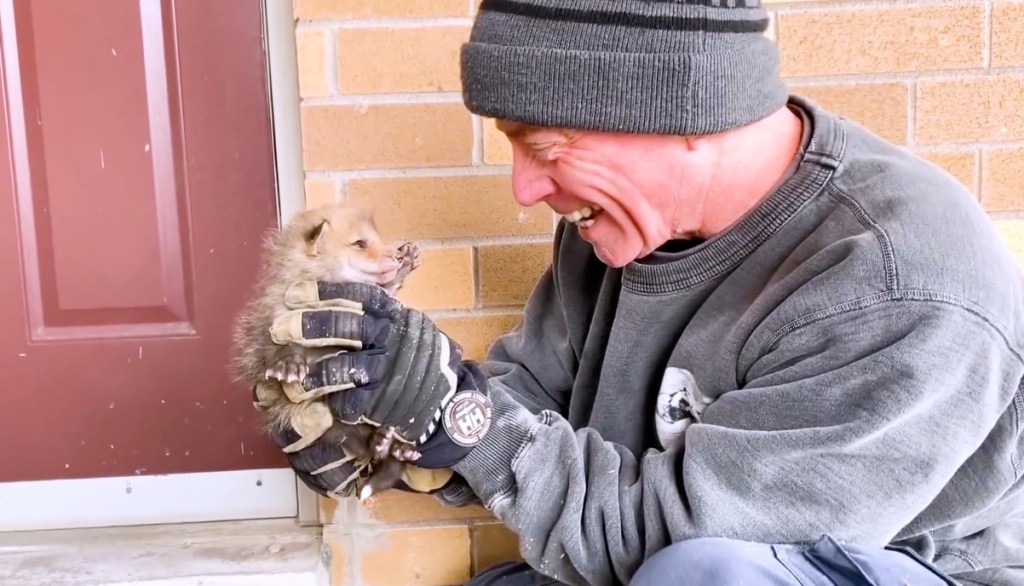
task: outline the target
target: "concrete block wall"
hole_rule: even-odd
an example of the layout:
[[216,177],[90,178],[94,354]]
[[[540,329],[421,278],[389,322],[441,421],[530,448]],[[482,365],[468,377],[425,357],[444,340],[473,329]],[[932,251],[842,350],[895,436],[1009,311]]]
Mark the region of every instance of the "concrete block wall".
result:
[[[457,47],[468,37],[476,0],[293,0],[295,8],[307,205],[341,199],[369,202],[377,211],[380,228],[391,236],[418,239],[425,247],[423,267],[411,277],[401,296],[407,303],[427,311],[477,359],[495,336],[514,326],[534,280],[547,264],[554,217],[546,208],[520,208],[509,192],[510,150],[490,122],[470,115],[460,103]],[[965,184],[988,210],[1008,240],[1024,259],[1024,226],[1017,218],[1024,205],[1024,11],[1020,0],[809,0],[765,2],[773,17],[768,35],[780,43],[783,70],[793,92],[806,96],[940,165]],[[322,502],[325,536],[333,555],[333,585],[435,585],[460,584],[488,564],[517,557],[515,538],[481,509],[446,511],[428,498],[386,493],[370,510],[354,502]]]

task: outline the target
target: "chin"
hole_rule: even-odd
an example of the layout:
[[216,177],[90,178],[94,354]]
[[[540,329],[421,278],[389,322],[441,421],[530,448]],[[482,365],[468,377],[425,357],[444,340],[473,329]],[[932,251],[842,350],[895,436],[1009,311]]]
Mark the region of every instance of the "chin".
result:
[[594,248],[595,253],[600,260],[609,267],[618,269],[628,265],[636,259],[636,255],[616,254],[608,249],[600,247],[595,245]]
[[618,242],[611,245],[605,245],[599,240],[592,240],[590,243],[599,259],[605,264],[616,269],[621,268],[633,262],[640,257],[641,247],[628,245],[628,243]]

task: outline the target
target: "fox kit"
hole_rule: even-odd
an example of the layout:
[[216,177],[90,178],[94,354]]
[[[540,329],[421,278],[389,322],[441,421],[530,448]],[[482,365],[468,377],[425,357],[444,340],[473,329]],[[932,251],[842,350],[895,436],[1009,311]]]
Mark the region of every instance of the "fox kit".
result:
[[293,283],[304,281],[357,282],[380,285],[393,295],[400,289],[409,273],[419,266],[419,249],[412,243],[390,246],[383,243],[370,213],[364,209],[343,204],[330,204],[302,212],[265,242],[262,272],[252,299],[236,320],[235,337],[236,348],[235,369],[236,377],[251,388],[259,386],[263,393],[260,402],[269,431],[278,432],[289,427],[304,427],[324,436],[325,441],[340,445],[363,466],[370,465],[370,480],[359,490],[361,500],[394,484],[401,476],[404,461],[414,460],[418,455],[409,445],[391,442],[393,430],[368,424],[350,425],[336,421],[322,403],[315,401],[295,402],[287,396],[282,384],[301,381],[318,361],[339,352],[339,348],[308,348],[297,344],[279,345],[272,340],[271,328],[276,319],[293,310],[285,305],[286,293]]

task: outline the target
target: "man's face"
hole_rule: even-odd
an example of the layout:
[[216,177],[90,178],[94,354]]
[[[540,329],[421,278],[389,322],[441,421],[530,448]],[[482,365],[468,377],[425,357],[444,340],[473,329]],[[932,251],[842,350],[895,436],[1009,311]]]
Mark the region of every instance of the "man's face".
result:
[[575,221],[582,238],[591,243],[600,259],[610,266],[620,267],[645,256],[666,242],[678,230],[698,225],[701,212],[695,187],[700,184],[700,154],[689,148],[684,140],[678,137],[633,135],[541,128],[497,120],[497,128],[509,138],[513,154],[513,193],[518,203],[527,207],[544,202],[557,213]]

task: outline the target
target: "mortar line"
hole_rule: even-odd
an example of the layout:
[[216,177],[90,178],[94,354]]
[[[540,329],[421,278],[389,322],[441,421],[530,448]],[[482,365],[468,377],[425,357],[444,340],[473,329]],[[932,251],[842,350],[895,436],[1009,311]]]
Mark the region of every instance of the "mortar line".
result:
[[914,150],[923,151],[966,151],[976,148],[1003,149],[1024,148],[1024,140],[1015,140],[1011,141],[975,141],[964,143],[942,143],[915,145]]
[[993,221],[1015,221],[1024,220],[1024,210],[1007,210],[1005,211],[988,211],[987,214]]
[[781,47],[779,34],[778,11],[774,10],[768,10],[770,24],[769,29],[772,38],[777,47]]
[[[362,548],[356,542],[354,533],[350,533],[347,537],[348,543],[346,544],[348,552],[351,551],[353,559],[351,563],[347,563],[349,576],[348,575],[349,584],[359,584],[362,573]],[[354,514],[350,519],[355,519]],[[345,561],[348,562],[347,558]]]
[[983,50],[982,67],[989,70],[991,63],[992,35],[992,4],[991,0],[985,0],[983,5],[984,7],[984,16],[982,36],[982,52]]
[[[341,91],[339,79],[338,62],[340,56],[337,52],[337,48],[336,37],[333,29],[325,29],[324,33],[326,78],[328,85],[328,95],[333,96],[338,95]],[[319,97],[318,99],[329,99],[329,97]],[[310,100],[308,99],[303,102],[307,105]]]
[[916,123],[917,101],[917,82],[908,79],[907,84],[908,97],[907,104],[907,137],[906,139],[907,145],[911,147],[916,146]]
[[961,144],[939,144],[917,145],[906,147],[914,153],[937,154],[954,154],[973,153],[976,148],[986,146],[981,143],[972,143]]
[[474,308],[463,308],[443,309],[427,310],[423,312],[431,319],[457,318],[470,317],[483,317],[500,316],[517,315],[521,314],[525,307],[522,304],[513,305],[493,306]]
[[353,19],[339,18],[305,19],[296,21],[296,29],[320,29],[324,28],[351,29],[386,28],[417,29],[435,27],[464,27],[472,25],[472,18],[468,16],[454,17],[400,18],[379,18]]
[[471,527],[472,522],[486,521],[491,518],[484,514],[478,517],[471,516],[465,517],[441,517],[413,520],[383,520],[375,519],[369,513],[359,516],[358,521],[354,521],[351,529],[353,534],[370,534],[389,531],[395,529],[438,528],[450,528]]
[[473,134],[472,164],[475,168],[484,165],[484,132],[483,123],[481,117],[474,114],[471,115]]
[[511,173],[511,166],[484,165],[479,167],[468,166],[450,167],[416,167],[348,170],[307,170],[307,178],[335,178],[340,180],[359,179],[429,178],[440,178],[458,176],[503,176]]
[[990,151],[997,151],[1003,149],[1020,149],[1024,148],[1024,140],[972,140],[968,142],[940,142],[915,145],[914,151],[943,152],[951,151],[956,152],[962,152],[969,151],[973,149],[986,149]]
[[861,11],[874,10],[881,8],[888,8],[892,9],[937,6],[947,7],[968,6],[975,4],[974,0],[916,0],[911,4],[904,6],[894,5],[893,0],[816,0],[818,1],[789,2],[773,6],[773,10],[781,13],[814,11],[818,9],[853,10]]
[[341,202],[345,202],[348,198],[348,189],[347,182],[342,179],[331,177],[330,179],[334,182],[335,186],[335,196],[337,201]]
[[984,158],[982,155],[982,147],[979,145],[973,149],[974,159],[974,189],[976,196],[976,198],[980,203],[983,197],[982,188],[982,183]]
[[963,68],[939,70],[888,72],[882,73],[848,73],[829,75],[791,75],[785,76],[786,82],[791,85],[804,85],[808,86],[829,84],[860,85],[900,82],[909,80],[918,81],[953,81],[967,79],[990,78],[994,79],[1003,76],[1015,76],[1024,75],[1024,67],[1019,66],[982,69],[978,68]]
[[473,307],[478,308],[482,307],[482,292],[479,247],[473,244],[470,249],[471,271],[471,276],[473,288]]
[[432,103],[443,104],[462,103],[462,95],[458,92],[401,92],[379,93],[351,93],[343,94],[337,78],[338,74],[335,69],[334,78],[337,89],[335,93],[329,96],[320,96],[306,98],[304,106],[347,106],[356,105],[360,106],[394,104],[415,104]]
[[357,568],[359,553],[352,528],[355,524],[355,512],[353,504],[354,499],[345,498],[338,502],[334,518],[326,520],[323,526],[324,539],[322,545],[330,553],[330,566],[334,566],[339,555],[328,543],[331,538],[342,545],[345,568],[343,573],[348,584],[355,584],[360,574]]
[[477,536],[474,525],[467,523],[467,530],[469,545],[469,575],[474,576],[482,571],[482,569],[478,567],[478,554],[476,544]]
[[551,244],[552,236],[546,233],[542,234],[503,235],[497,236],[472,236],[443,238],[428,238],[416,239],[421,249],[453,248],[518,245],[539,244]]

